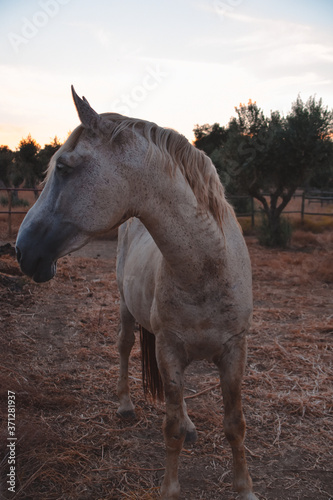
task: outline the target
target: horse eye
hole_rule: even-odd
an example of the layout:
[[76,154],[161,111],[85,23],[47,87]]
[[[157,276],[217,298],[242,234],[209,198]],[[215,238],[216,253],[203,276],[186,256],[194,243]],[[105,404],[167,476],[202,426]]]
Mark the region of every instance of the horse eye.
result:
[[63,163],[59,162],[56,164],[56,168],[58,172],[62,175],[67,175],[72,171],[72,167],[69,166]]

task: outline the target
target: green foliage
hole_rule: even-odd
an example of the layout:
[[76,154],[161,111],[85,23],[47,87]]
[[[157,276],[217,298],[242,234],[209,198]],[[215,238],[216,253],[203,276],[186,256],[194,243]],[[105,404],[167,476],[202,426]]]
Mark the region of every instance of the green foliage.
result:
[[6,146],[0,146],[0,179],[6,187],[18,187],[22,186],[35,189],[39,183],[43,180],[45,172],[51,158],[61,145],[56,136],[50,144],[48,144],[41,148],[39,144],[29,134],[27,138],[21,140],[17,149],[14,153]]
[[21,199],[17,198],[12,200],[12,206],[15,207],[29,207],[30,205],[28,201],[24,199]]
[[0,146],[0,181],[2,181],[6,187],[9,187],[11,183],[10,178],[11,169],[14,157],[14,153],[7,147],[9,146]]
[[[12,202],[12,207],[29,207],[30,205],[28,201],[24,199],[20,199],[16,197],[13,197]],[[3,206],[8,206],[8,198],[4,196],[3,195],[0,199],[0,204]]]
[[264,212],[262,215],[262,220],[261,224],[259,228],[258,240],[261,245],[268,247],[276,247],[285,248],[289,246],[291,241],[292,232],[292,228],[290,222],[285,217],[280,217],[278,220],[277,226],[274,227],[270,222],[268,218]]
[[58,139],[56,135],[53,140],[50,144],[46,144],[43,149],[40,150],[38,154],[38,159],[40,163],[42,172],[43,176],[47,168],[52,157],[59,148],[60,148],[61,144]]
[[[195,129],[197,139],[195,145],[205,150],[215,164],[228,194],[248,194],[260,201],[272,233],[280,231],[279,218],[298,187],[316,186],[317,188],[329,186],[333,181],[333,143],[332,139],[333,123],[333,112],[324,107],[321,98],[318,102],[314,97],[310,97],[305,104],[299,96],[292,106],[291,112],[284,118],[278,111],[272,112],[267,118],[256,103],[251,101],[247,105],[241,104],[235,110],[237,116],[231,119],[227,127],[223,128],[216,124],[211,128],[207,125]],[[279,241],[281,235],[277,234],[271,241]],[[218,130],[223,130],[223,134],[217,134]],[[211,150],[214,143],[216,148]]]
[[232,205],[236,213],[236,215],[241,214],[245,214],[250,213],[252,212],[252,208],[251,197],[249,196],[231,196],[233,197],[228,197],[228,200]]
[[222,146],[226,138],[227,133],[225,128],[220,126],[219,124],[215,123],[213,126],[206,124],[202,126],[197,125],[194,130],[194,134],[196,139],[195,144],[197,148],[202,150],[206,152],[209,156],[213,151]]
[[42,169],[38,158],[38,154],[41,148],[40,146],[29,134],[27,138],[20,141],[18,150],[15,155],[15,168],[13,178],[13,183],[14,187],[19,187],[24,181],[24,187],[29,188],[34,188],[39,183],[42,178]]
[[309,184],[313,184],[313,179],[321,177],[322,186],[316,186],[326,188],[328,179],[324,175],[332,171],[332,165],[333,161],[332,150],[333,112],[324,107],[320,98],[317,102],[314,97],[310,97],[305,104],[298,95],[297,100],[293,103],[291,112],[286,118],[286,127],[287,131],[286,138],[285,153],[288,158],[289,174],[289,178],[300,185]]

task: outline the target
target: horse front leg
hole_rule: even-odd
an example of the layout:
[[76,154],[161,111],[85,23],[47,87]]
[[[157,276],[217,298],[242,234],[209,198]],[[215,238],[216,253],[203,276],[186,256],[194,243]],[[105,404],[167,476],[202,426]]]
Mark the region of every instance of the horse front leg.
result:
[[164,479],[161,488],[161,496],[162,500],[178,500],[180,493],[180,487],[178,477],[178,472],[179,456],[185,440],[188,424],[188,419],[187,415],[184,411],[183,390],[184,371],[185,367],[182,359],[179,358],[179,350],[166,348],[160,349],[158,341],[156,344],[156,352],[159,370],[163,381],[166,408],[166,412],[163,424],[163,431],[166,448],[166,467]]
[[245,453],[244,441],[246,424],[242,409],[241,396],[241,385],[245,367],[246,359],[246,339],[244,338],[228,345],[224,356],[216,363],[219,369],[221,382],[224,406],[224,430],[226,437],[232,448],[233,460],[233,487],[239,494],[240,500],[258,500],[252,491],[252,481],[248,471]]
[[134,328],[135,324],[135,320],[128,310],[123,300],[121,298],[120,313],[121,320],[118,339],[118,349],[120,357],[120,368],[117,388],[117,392],[120,404],[117,411],[118,415],[126,418],[135,416],[134,407],[130,397],[128,375],[129,361],[129,357],[135,341]]

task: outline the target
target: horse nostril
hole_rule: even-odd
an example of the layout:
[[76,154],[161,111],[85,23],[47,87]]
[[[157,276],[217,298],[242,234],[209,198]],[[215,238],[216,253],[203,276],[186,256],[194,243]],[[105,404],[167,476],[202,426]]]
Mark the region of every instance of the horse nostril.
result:
[[20,249],[16,246],[16,255],[18,263],[22,262],[21,261],[21,257],[22,257]]

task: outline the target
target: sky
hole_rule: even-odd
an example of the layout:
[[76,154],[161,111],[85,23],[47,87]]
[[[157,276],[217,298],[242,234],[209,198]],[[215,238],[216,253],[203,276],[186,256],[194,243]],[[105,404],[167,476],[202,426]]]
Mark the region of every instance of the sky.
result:
[[97,112],[115,112],[152,121],[161,126],[173,128],[193,141],[193,130],[196,125],[219,123],[226,126],[235,112],[235,107],[252,99],[269,116],[271,110],[287,114],[299,94],[304,101],[315,94],[329,109],[333,108],[333,0],[136,0],[0,0],[0,145],[7,145],[15,151],[21,139],[30,134],[42,147],[57,136],[62,143],[79,122],[71,97],[70,86],[74,85],[78,95],[84,95]]

